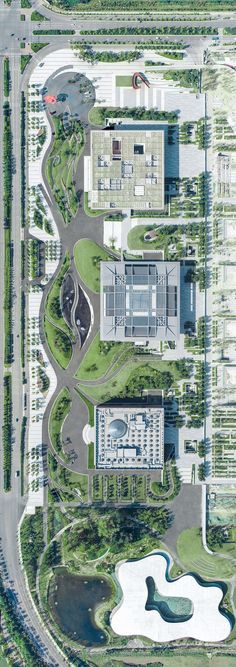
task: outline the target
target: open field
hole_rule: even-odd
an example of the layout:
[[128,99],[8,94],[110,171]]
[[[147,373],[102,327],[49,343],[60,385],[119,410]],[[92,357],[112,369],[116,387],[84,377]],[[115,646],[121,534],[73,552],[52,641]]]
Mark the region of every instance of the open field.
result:
[[179,536],[177,542],[177,551],[179,559],[185,569],[191,571],[198,573],[201,577],[212,579],[227,579],[232,577],[235,572],[234,562],[221,558],[217,555],[211,556],[204,550],[198,528],[192,528],[182,532]]
[[107,261],[111,259],[108,253],[100,246],[94,242],[88,239],[82,239],[77,242],[74,247],[74,255],[75,263],[78,273],[85,285],[94,292],[100,293],[100,261]]

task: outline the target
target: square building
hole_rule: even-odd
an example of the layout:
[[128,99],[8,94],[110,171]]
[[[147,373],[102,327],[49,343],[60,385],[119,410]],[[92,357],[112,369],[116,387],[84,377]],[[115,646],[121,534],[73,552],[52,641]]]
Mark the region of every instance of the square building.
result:
[[99,405],[95,407],[95,431],[96,453],[96,468],[133,469],[163,468],[164,460],[164,408],[151,405],[107,405]]
[[157,209],[162,210],[164,206],[164,130],[155,130],[141,129],[124,131],[118,130],[91,130],[91,137],[90,178],[89,195],[90,199],[89,203],[91,208],[100,209],[124,209],[128,208],[135,209]]
[[149,341],[176,340],[180,332],[180,262],[150,261],[123,261],[113,262],[108,262],[101,262],[100,330],[101,340],[123,341],[131,341],[142,344]]

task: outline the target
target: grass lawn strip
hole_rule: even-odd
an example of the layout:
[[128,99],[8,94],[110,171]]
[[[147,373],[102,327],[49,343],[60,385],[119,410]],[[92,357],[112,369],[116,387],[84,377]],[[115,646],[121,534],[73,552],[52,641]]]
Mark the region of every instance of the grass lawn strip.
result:
[[92,441],[88,446],[88,469],[93,469],[95,468],[94,459],[94,444]]
[[85,404],[87,408],[88,412],[88,422],[91,427],[95,426],[94,425],[94,404],[90,402],[88,398],[85,396],[76,388],[76,390],[79,395],[81,399]]
[[116,86],[119,87],[131,87],[132,85],[132,76],[126,75],[117,75],[116,78]]
[[66,369],[71,359],[72,355],[72,348],[71,341],[67,335],[55,326],[45,316],[44,321],[44,329],[48,345],[53,356],[55,360],[61,368]]
[[89,207],[88,198],[88,193],[85,192],[84,195],[84,210],[87,215],[91,217],[97,217],[104,214],[107,214],[107,210],[92,209]]
[[235,572],[234,562],[223,558],[221,558],[217,555],[213,556],[209,555],[205,550],[202,543],[198,528],[192,528],[184,531],[179,535],[177,542],[177,551],[179,559],[185,569],[189,571],[194,571],[204,578],[215,579],[221,578],[224,580],[232,577]]
[[65,456],[61,440],[61,433],[63,424],[66,418],[70,411],[71,403],[71,396],[69,391],[67,387],[64,387],[61,391],[54,402],[50,412],[49,421],[49,434],[51,443],[53,448],[61,458],[65,459]]
[[82,239],[77,242],[74,247],[74,258],[77,271],[85,285],[95,293],[99,293],[100,289],[100,261],[108,261],[112,258],[104,249],[93,241],[86,239]]
[[[116,359],[125,351],[132,346],[126,343],[110,343],[109,341],[108,349],[106,349],[103,342],[101,344],[99,333],[97,333],[89,347],[76,373],[76,378],[79,380],[95,380],[105,375],[112,366]],[[102,350],[104,345],[104,351]]]

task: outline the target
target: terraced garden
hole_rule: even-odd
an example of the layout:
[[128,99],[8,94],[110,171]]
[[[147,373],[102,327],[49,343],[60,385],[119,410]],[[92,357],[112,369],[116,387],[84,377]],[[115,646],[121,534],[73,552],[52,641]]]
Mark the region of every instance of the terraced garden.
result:
[[233,561],[228,559],[222,558],[218,555],[212,556],[205,551],[202,543],[199,528],[192,528],[182,532],[179,536],[177,542],[177,551],[180,562],[186,570],[196,572],[202,577],[210,579],[223,579],[223,580],[231,578],[235,572],[235,565]]

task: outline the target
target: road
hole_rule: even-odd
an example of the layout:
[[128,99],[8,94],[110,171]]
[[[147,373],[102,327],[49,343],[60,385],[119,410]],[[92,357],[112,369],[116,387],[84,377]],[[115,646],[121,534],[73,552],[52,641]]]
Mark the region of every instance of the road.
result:
[[[27,77],[35,61],[41,58],[44,51],[33,57],[32,63],[22,78],[20,74],[20,56],[30,50],[30,42],[35,41],[50,43],[46,51],[66,46],[72,41],[88,40],[104,42],[104,36],[84,37],[80,35],[81,29],[94,30],[99,25],[117,27],[127,22],[127,16],[121,13],[101,15],[91,14],[79,16],[59,15],[44,5],[38,0],[32,2],[33,9],[38,9],[49,21],[38,24],[30,20],[31,9],[21,9],[19,0],[13,0],[10,7],[0,0],[0,19],[1,23],[0,44],[0,59],[1,63],[0,80],[0,120],[2,124],[3,90],[2,61],[4,54],[9,56],[12,85],[9,99],[12,112],[11,119],[14,161],[12,213],[13,273],[13,361],[10,371],[12,375],[13,397],[12,489],[7,495],[3,489],[2,464],[0,468],[0,531],[1,547],[5,560],[4,577],[5,584],[12,587],[18,597],[17,610],[24,618],[25,623],[32,632],[36,644],[40,645],[49,665],[65,665],[64,661],[40,620],[33,606],[25,584],[24,576],[19,559],[17,540],[19,522],[24,510],[26,498],[21,496],[20,481],[15,476],[16,470],[20,469],[20,432],[23,409],[22,375],[20,345],[21,293],[21,271],[20,267],[21,245],[21,204],[20,125],[20,94],[22,87],[27,85]],[[236,27],[236,17],[232,22],[227,14],[219,15],[212,13],[210,21],[189,21],[190,25],[215,26],[222,30],[226,26]],[[198,46],[200,42],[199,54],[204,42],[204,38],[185,36],[167,36],[161,35],[160,39],[190,43],[189,51],[196,52],[196,63],[198,56]],[[0,393],[0,416],[2,424],[4,363],[3,356],[3,318],[0,320],[0,366],[1,370]],[[75,35],[66,37],[65,35],[49,36],[35,36],[32,31],[38,28],[43,29],[55,29],[74,28]],[[146,19],[141,22],[134,16],[131,23],[139,26],[151,25]],[[66,232],[60,227],[63,249],[68,245]],[[0,178],[0,215],[2,221],[3,216],[2,201],[2,182]],[[0,293],[2,302],[4,289],[3,280],[3,271],[0,273]],[[121,36],[124,43],[138,41],[134,36]],[[0,138],[0,169],[3,174],[2,138]],[[181,17],[176,15],[175,26],[188,25],[187,21],[182,22]],[[151,26],[160,25],[160,16],[154,14]],[[3,249],[3,225],[0,224],[0,242]],[[101,230],[98,223],[95,241],[100,240]],[[26,44],[25,50],[21,49],[20,44],[23,40]],[[70,244],[74,242],[74,233],[72,228]],[[25,14],[25,21],[20,20],[20,14]],[[149,37],[139,38],[145,42]],[[81,228],[81,234],[84,235],[85,228]],[[170,23],[161,21],[161,25]],[[76,231],[76,241],[78,237],[78,231]],[[95,313],[97,307],[94,300]],[[83,222],[86,226],[86,217]]]

